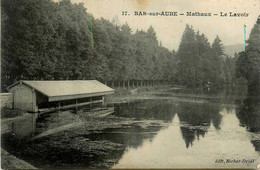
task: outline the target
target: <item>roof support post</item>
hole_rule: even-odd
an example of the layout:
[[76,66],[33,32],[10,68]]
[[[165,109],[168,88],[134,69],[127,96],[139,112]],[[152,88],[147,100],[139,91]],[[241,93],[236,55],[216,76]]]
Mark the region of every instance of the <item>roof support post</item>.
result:
[[58,105],[58,107],[59,113],[61,108],[60,102],[59,100]]
[[106,105],[105,101],[105,97],[103,95],[102,98],[102,106],[105,107]]
[[78,109],[78,100],[76,98],[76,112]]
[[92,108],[92,97],[90,97],[90,108]]

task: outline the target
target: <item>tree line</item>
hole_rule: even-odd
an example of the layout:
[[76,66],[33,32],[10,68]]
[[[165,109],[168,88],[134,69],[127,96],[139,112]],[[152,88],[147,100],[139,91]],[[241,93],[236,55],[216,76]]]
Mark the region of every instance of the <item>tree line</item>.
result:
[[[88,13],[82,3],[78,4],[73,4],[68,0],[63,0],[59,2],[55,2],[48,0],[2,0],[2,81],[5,85],[9,85],[16,81],[21,79],[40,80],[67,80],[96,79],[102,81],[151,80],[167,80],[172,76],[171,72],[174,60],[174,53],[161,46],[157,39],[155,29],[151,26],[147,31],[139,30],[133,34],[131,29],[128,24],[118,25],[116,20],[110,21],[102,18],[96,19]],[[91,16],[93,25],[93,53],[92,55],[91,22]]]
[[248,85],[248,91],[250,95],[260,95],[260,17],[259,15],[258,19],[250,33],[249,40],[248,38],[247,43],[246,50],[239,53],[235,55],[236,62],[236,66],[235,75],[237,79],[245,79]]
[[[255,45],[259,42],[259,26],[255,26],[248,41],[247,60],[244,60],[243,53],[239,53],[235,59],[225,55],[223,45],[219,37],[216,37],[211,46],[205,34],[199,32],[195,32],[192,26],[187,25],[182,36],[178,51],[170,51],[161,45],[157,38],[154,28],[151,25],[148,30],[137,30],[134,34],[127,23],[119,25],[116,18],[110,21],[103,18],[97,19],[89,13],[82,3],[74,4],[69,0],[64,0],[57,2],[50,0],[2,0],[1,21],[2,28],[1,47],[1,78],[2,90],[9,85],[21,79],[26,80],[81,80],[96,79],[103,82],[110,82],[124,85],[128,84],[135,85],[150,82],[167,81],[170,83],[183,85],[189,87],[197,87],[201,88],[210,87],[222,87],[226,84],[233,84],[237,78],[244,77],[248,80],[249,84],[253,84],[260,79],[255,77],[257,73],[257,64],[252,65],[252,63],[259,63],[259,46]],[[244,66],[244,61],[248,65],[246,69]],[[254,71],[254,74],[248,74]]]
[[204,33],[200,33],[199,31],[195,32],[192,26],[186,25],[176,57],[176,72],[175,77],[177,83],[190,87],[199,87],[203,88],[207,87],[216,88],[222,87],[227,84],[232,84],[234,78],[235,70],[234,65],[235,61],[231,57],[224,54],[224,48],[222,43],[219,37],[217,36],[211,46],[208,40]]

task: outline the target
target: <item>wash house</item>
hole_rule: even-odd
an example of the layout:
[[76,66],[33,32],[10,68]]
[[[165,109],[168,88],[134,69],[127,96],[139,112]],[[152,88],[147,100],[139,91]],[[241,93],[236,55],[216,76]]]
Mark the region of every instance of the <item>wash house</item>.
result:
[[29,112],[40,112],[50,108],[57,109],[61,109],[65,108],[76,107],[86,105],[99,104],[104,105],[104,96],[115,93],[113,89],[95,80],[75,80],[71,81],[20,81],[8,87],[9,92],[13,94],[13,107],[16,109],[25,110]]

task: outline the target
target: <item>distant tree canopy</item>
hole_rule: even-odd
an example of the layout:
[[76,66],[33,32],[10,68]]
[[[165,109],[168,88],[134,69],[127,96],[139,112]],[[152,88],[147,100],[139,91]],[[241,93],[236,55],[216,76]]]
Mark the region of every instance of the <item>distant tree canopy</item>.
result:
[[[54,2],[51,0],[2,0],[1,21],[2,30],[1,39],[2,43],[1,50],[1,78],[2,90],[7,86],[21,79],[26,80],[80,80],[95,79],[105,82],[110,81],[121,82],[137,80],[142,81],[159,81],[166,80],[170,82],[190,87],[221,87],[225,84],[231,84],[235,78],[235,61],[237,58],[236,67],[236,76],[246,78],[251,86],[259,85],[259,23],[257,23],[251,33],[248,43],[246,60],[243,53],[234,58],[224,55],[223,45],[218,36],[211,46],[207,38],[203,33],[195,32],[192,26],[186,25],[178,51],[170,51],[159,43],[154,29],[151,25],[147,31],[137,30],[134,34],[128,24],[119,25],[118,19],[114,18],[111,22],[103,18],[97,19],[90,15],[82,3],[74,4],[69,0],[62,0],[58,2]],[[92,48],[91,17],[93,25],[93,36],[94,52],[92,55]]]
[[169,64],[174,62],[174,54],[164,47],[159,46],[155,31],[152,26],[146,31],[138,31],[134,34],[127,23],[121,26],[116,23],[103,19],[92,19],[93,23],[94,53],[92,57],[91,32],[91,26],[90,15],[82,4],[73,4],[68,0],[63,0],[59,2],[54,2],[50,0],[2,0],[2,21],[2,50],[2,84],[9,85],[20,79],[43,80],[84,79],[97,79],[102,81],[121,80],[164,80],[172,78],[174,74],[169,74],[173,67]]
[[234,76],[233,64],[234,63],[230,57],[224,55],[224,50],[223,45],[221,41],[217,35],[211,47],[207,37],[202,33],[201,35],[198,31],[196,34],[192,27],[193,26],[186,25],[177,54],[177,67],[176,76],[177,80],[180,84],[185,85],[191,87],[200,87],[207,86],[222,87],[224,84],[231,83]]
[[260,94],[260,21],[259,18],[251,31],[249,38],[247,41],[246,52],[244,51],[239,53],[237,57],[236,64],[236,76],[237,78],[241,78],[241,77],[246,79],[248,83],[248,89],[250,93],[255,94]]

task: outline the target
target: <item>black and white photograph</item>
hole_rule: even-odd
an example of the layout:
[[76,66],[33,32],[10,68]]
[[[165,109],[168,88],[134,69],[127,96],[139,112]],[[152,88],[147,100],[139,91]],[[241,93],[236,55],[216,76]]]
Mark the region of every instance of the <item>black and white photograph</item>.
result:
[[0,102],[1,110],[1,169],[184,169],[260,169],[260,0],[1,0],[1,84]]

